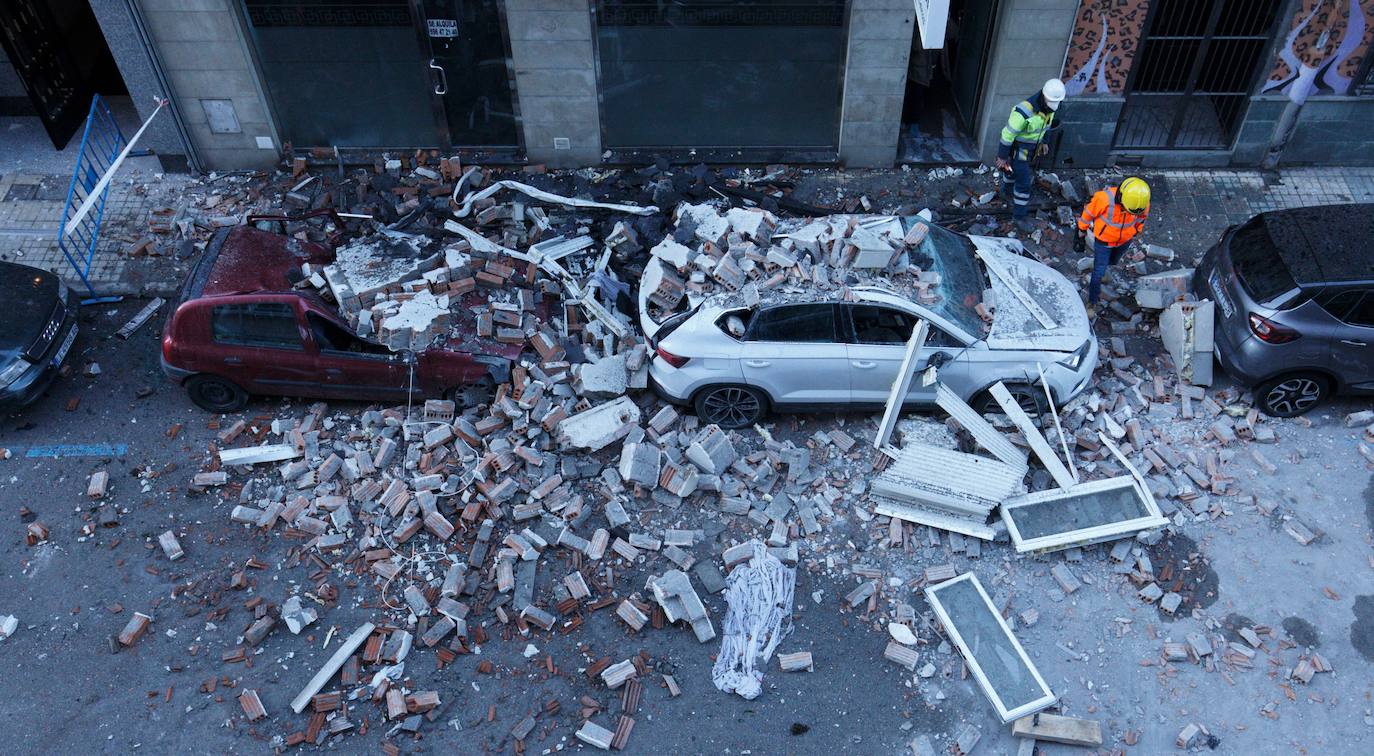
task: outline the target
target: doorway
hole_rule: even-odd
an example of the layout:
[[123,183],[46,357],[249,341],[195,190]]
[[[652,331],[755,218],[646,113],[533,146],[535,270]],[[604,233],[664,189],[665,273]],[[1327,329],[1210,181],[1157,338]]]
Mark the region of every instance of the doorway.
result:
[[1138,61],[1133,68],[1114,139],[1114,148],[1135,150],[1156,149],[1216,150],[1228,148],[1235,136],[1266,56],[1280,4],[1277,0],[1159,0],[1151,5]]
[[972,129],[977,122],[998,0],[951,0],[943,48],[926,50],[917,32],[913,36],[902,116],[902,129],[899,160],[903,163],[942,164],[980,161]]
[[328,147],[375,149],[398,148],[474,148],[494,157],[510,158],[520,145],[520,129],[514,101],[513,79],[501,0],[262,0],[242,0],[265,85],[282,138],[295,148]]
[[[36,114],[54,147],[61,151],[86,121],[95,93],[107,97],[126,97],[128,92],[99,24],[87,0],[4,0],[0,5],[0,43],[5,55],[0,66],[12,68],[14,76],[0,76],[0,82],[17,80],[31,107],[30,114]],[[11,92],[0,92],[0,96],[11,96]]]

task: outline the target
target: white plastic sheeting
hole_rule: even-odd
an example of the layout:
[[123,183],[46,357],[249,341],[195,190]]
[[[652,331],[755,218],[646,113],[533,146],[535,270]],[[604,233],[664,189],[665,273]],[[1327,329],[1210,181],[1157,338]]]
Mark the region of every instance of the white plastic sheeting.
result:
[[752,541],[753,554],[748,563],[737,566],[728,576],[725,597],[728,607],[724,622],[721,647],[712,671],[712,678],[716,687],[723,692],[733,692],[750,701],[762,692],[763,669],[779,643],[792,629],[791,619],[796,572],[767,551],[762,542]]
[[464,218],[470,213],[474,202],[493,196],[503,189],[513,190],[534,199],[580,209],[604,209],[644,216],[660,212],[656,206],[643,207],[635,205],[605,203],[554,194],[522,183],[508,180],[498,181],[479,191],[468,193],[460,202],[459,193],[466,188],[470,178],[477,168],[470,168],[455,186],[452,200],[460,205],[453,213],[455,217]]

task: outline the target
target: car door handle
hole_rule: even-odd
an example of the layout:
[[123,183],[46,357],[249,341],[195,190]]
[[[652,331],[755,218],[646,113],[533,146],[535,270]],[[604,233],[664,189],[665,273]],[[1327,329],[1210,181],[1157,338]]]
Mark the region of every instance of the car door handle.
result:
[[771,362],[763,360],[746,360],[744,364],[749,367],[758,368],[764,368],[770,366]]
[[324,372],[329,376],[334,377],[338,376],[340,378],[343,374],[343,370],[336,368],[326,368]]
[[241,365],[242,363],[241,358],[235,357],[226,357],[222,360],[225,364],[236,365]]
[[1359,347],[1367,346],[1366,342],[1354,340],[1342,339],[1341,343],[1353,346],[1361,346]]
[[851,361],[853,367],[861,369],[871,369],[875,367],[877,362],[862,360]]

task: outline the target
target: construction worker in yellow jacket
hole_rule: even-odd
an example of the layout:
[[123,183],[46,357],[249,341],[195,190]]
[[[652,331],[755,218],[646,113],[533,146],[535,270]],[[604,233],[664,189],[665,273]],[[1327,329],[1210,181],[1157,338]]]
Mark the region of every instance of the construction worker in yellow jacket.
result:
[[1046,136],[1054,124],[1055,114],[1066,95],[1065,85],[1058,79],[1047,80],[1039,93],[1017,104],[1010,113],[1007,124],[1001,131],[997,163],[998,170],[1011,172],[1013,181],[1011,191],[1014,220],[1019,229],[1029,230],[1029,205],[1033,180],[1032,158],[1047,151]]
[[1149,212],[1151,194],[1149,184],[1137,177],[1129,177],[1118,186],[1106,188],[1095,193],[1083,211],[1078,221],[1079,233],[1075,241],[1074,250],[1079,253],[1086,251],[1087,235],[1092,234],[1094,249],[1094,264],[1090,278],[1088,295],[1090,311],[1098,302],[1101,282],[1109,265],[1115,265],[1130,245],[1135,236],[1142,230]]

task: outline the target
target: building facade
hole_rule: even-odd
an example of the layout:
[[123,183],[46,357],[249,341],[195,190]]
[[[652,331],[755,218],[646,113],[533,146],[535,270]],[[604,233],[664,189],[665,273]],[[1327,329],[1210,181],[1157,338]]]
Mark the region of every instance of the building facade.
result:
[[[1374,40],[1374,0],[301,0],[7,0],[0,12],[0,115],[37,112],[57,143],[94,92],[126,93],[132,107],[145,117],[160,94],[173,106],[145,137],[170,169],[219,170],[268,167],[286,152],[316,151],[350,162],[430,148],[475,162],[589,166],[643,163],[652,159],[738,163],[798,162],[866,167],[991,160],[1006,113],[1050,77],[1062,76],[1070,89],[1053,163],[1086,168],[1110,164],[1237,166],[1374,163],[1374,136],[1361,127],[1374,113],[1370,47]],[[78,35],[70,18],[89,18]]]

